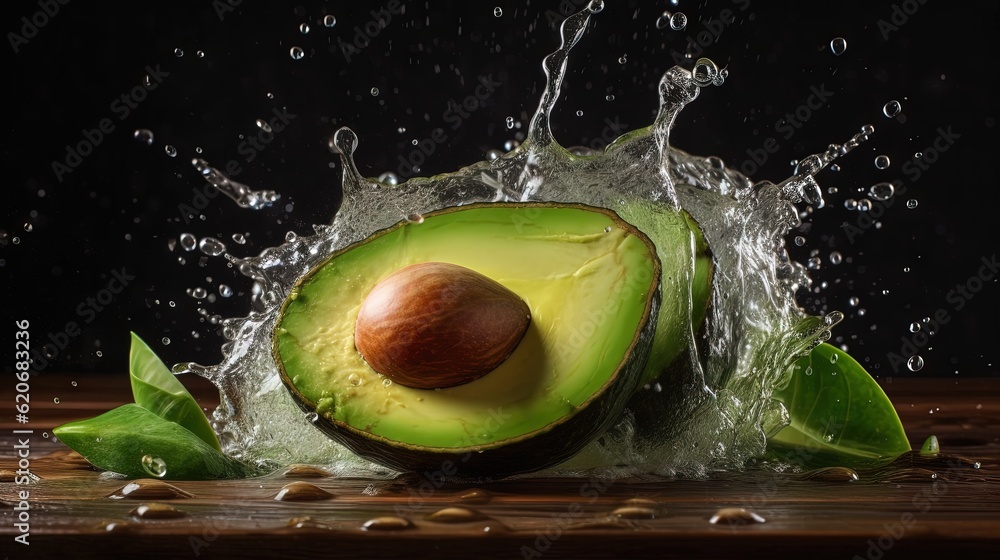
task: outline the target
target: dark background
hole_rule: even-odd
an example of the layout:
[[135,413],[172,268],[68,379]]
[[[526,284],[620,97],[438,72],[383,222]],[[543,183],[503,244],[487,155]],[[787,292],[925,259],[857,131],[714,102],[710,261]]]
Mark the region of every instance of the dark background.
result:
[[[221,329],[209,317],[245,316],[250,307],[250,283],[223,260],[173,246],[181,233],[224,239],[234,256],[253,255],[280,242],[288,231],[311,234],[311,224],[329,222],[339,203],[340,164],[326,146],[338,126],[351,126],[361,138],[356,160],[366,176],[394,170],[437,127],[448,135],[422,165],[422,174],[449,171],[478,160],[515,137],[504,123],[509,115],[527,125],[544,85],[540,59],[559,45],[555,22],[583,2],[406,2],[365,45],[345,56],[345,48],[388,2],[344,3],[194,3],[48,3],[8,2],[2,9],[5,111],[2,138],[4,202],[0,204],[0,280],[4,288],[3,369],[13,371],[14,320],[29,319],[34,347],[51,344],[38,370],[101,373],[127,371],[128,330],[137,331],[169,363],[192,360],[209,364],[220,360]],[[800,301],[811,312],[843,310],[847,318],[833,333],[875,376],[997,376],[998,288],[995,276],[958,299],[948,291],[968,282],[997,251],[997,5],[993,2],[907,1],[821,4],[756,0],[655,2],[608,1],[571,57],[563,97],[554,114],[555,137],[565,146],[597,144],[610,121],[629,131],[650,124],[657,107],[656,82],[677,59],[689,70],[702,51],[730,72],[724,87],[708,88],[679,117],[671,142],[689,153],[718,156],[740,169],[772,136],[779,146],[752,176],[777,182],[791,173],[789,162],[851,137],[864,123],[876,126],[873,138],[818,177],[829,203],[805,219],[802,248],[789,243],[791,254],[802,263],[816,250],[823,266],[812,274],[819,293],[802,291]],[[200,200],[206,185],[189,162],[197,156],[222,169],[232,160],[239,166],[236,181],[282,193],[278,203],[260,211],[243,209],[222,196]],[[860,217],[843,206],[879,181],[901,181],[908,192],[881,205],[879,217],[851,236],[841,226]],[[472,95],[482,75],[502,84],[456,131],[445,118],[448,102]],[[105,118],[114,127],[60,180],[53,168]],[[277,111],[295,115],[253,158],[240,145]],[[775,128],[784,114],[803,108],[814,88],[832,93],[789,138]],[[933,144],[942,129],[960,136],[918,176],[903,165]],[[122,268],[129,285],[98,312],[85,310]],[[685,30],[658,29],[655,21],[667,9],[689,16]],[[150,68],[155,85],[126,114],[120,97],[141,88]],[[899,360],[918,350],[926,365],[912,373]],[[885,118],[881,107],[894,98],[903,105],[900,118]],[[912,334],[907,325],[924,317],[943,320]],[[847,51],[835,57],[828,45],[835,36],[847,39]],[[148,146],[133,139],[135,129],[150,129],[156,139]],[[883,153],[893,160],[888,170],[876,170],[872,160]],[[197,286],[214,295],[214,302],[186,294]],[[839,266],[829,262],[834,249],[846,258]],[[232,242],[233,233],[248,234],[245,246]],[[233,288],[232,298],[219,295],[220,283]],[[305,57],[293,61],[291,47],[302,47]],[[336,16],[334,28],[322,25],[324,15]],[[66,333],[67,321],[82,329]]]

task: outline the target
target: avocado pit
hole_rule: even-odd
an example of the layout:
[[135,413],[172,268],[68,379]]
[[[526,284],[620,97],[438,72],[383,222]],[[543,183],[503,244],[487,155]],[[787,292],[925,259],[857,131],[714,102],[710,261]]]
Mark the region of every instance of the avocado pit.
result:
[[366,297],[360,309],[355,328],[355,347],[372,369],[399,384],[420,389],[444,388],[471,382],[496,369],[518,346],[530,323],[530,311],[526,303],[512,291],[488,277],[466,267],[444,262],[424,262],[400,268],[378,283]]

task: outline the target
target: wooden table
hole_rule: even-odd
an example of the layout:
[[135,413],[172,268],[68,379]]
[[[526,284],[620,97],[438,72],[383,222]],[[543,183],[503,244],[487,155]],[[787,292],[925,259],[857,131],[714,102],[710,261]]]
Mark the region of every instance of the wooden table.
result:
[[[1000,379],[930,380],[896,378],[884,388],[897,407],[915,448],[931,433],[939,437],[943,454],[936,458],[905,456],[891,469],[870,472],[835,469],[794,474],[722,473],[700,480],[653,478],[640,480],[524,479],[477,486],[433,483],[415,474],[388,480],[332,477],[314,467],[286,468],[265,477],[232,481],[178,482],[113,480],[102,476],[74,453],[45,435],[52,427],[69,420],[93,416],[131,400],[127,376],[98,377],[45,374],[32,382],[30,469],[40,479],[28,485],[16,485],[15,429],[25,429],[6,414],[0,424],[0,499],[4,505],[0,536],[2,554],[8,558],[211,557],[325,558],[482,558],[710,558],[741,557],[841,558],[994,557],[1000,545]],[[30,546],[16,544],[19,491],[29,489]],[[191,390],[206,408],[214,406],[218,396],[207,382],[188,380]],[[13,382],[2,387],[3,400],[13,405]]]

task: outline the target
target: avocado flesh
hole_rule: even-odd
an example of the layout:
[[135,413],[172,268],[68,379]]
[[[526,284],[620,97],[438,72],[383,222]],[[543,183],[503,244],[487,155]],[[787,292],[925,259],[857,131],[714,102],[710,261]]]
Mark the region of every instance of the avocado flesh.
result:
[[[401,223],[337,253],[299,281],[286,302],[275,332],[275,357],[286,384],[304,409],[319,413],[320,427],[353,449],[396,468],[415,467],[422,457],[408,451],[451,452],[500,448],[550,432],[561,432],[559,445],[538,448],[515,467],[498,465],[496,470],[531,470],[566,458],[612,421],[637,386],[651,338],[659,281],[659,262],[648,239],[609,211],[577,205],[519,204],[483,204],[444,210],[425,216],[423,223]],[[522,342],[505,362],[484,377],[466,384],[437,390],[416,389],[388,383],[366,364],[353,346],[354,325],[363,299],[378,282],[403,266],[430,261],[448,262],[476,270],[510,289],[529,305],[532,321]],[[584,417],[572,430],[554,430],[577,417]]]

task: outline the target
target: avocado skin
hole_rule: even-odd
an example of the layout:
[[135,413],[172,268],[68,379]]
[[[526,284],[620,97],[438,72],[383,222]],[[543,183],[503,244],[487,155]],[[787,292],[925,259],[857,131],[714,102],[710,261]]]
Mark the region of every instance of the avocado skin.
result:
[[[539,470],[556,465],[568,459],[619,420],[627,401],[638,390],[653,338],[660,297],[658,287],[650,302],[646,321],[625,362],[605,384],[602,390],[578,408],[577,412],[537,431],[487,445],[453,449],[410,446],[368,433],[320,415],[314,424],[329,437],[358,455],[401,472],[440,472],[450,481],[475,481],[484,482]],[[315,412],[315,405],[301,395],[282,371],[282,380],[291,392],[295,401],[305,413]],[[658,285],[659,270],[657,266],[656,280]]]
[[[578,407],[575,413],[566,415],[541,429],[486,445],[460,448],[441,448],[414,446],[365,432],[321,414],[313,424],[328,436],[360,456],[401,472],[441,472],[451,481],[487,481],[535,471],[556,465],[568,459],[619,420],[627,402],[639,390],[653,341],[660,304],[661,265],[653,243],[644,233],[611,210],[579,204],[545,203],[482,203],[448,208],[424,215],[428,217],[441,213],[483,206],[538,207],[570,207],[602,212],[610,216],[624,229],[644,242],[653,256],[654,270],[650,285],[654,286],[642,319],[642,327],[633,339],[626,358],[593,396]],[[276,345],[271,348],[282,381],[304,413],[316,413],[316,404],[301,394],[285,371]],[[330,258],[359,246],[362,242],[343,248]],[[401,222],[369,237],[380,235],[406,222]]]

